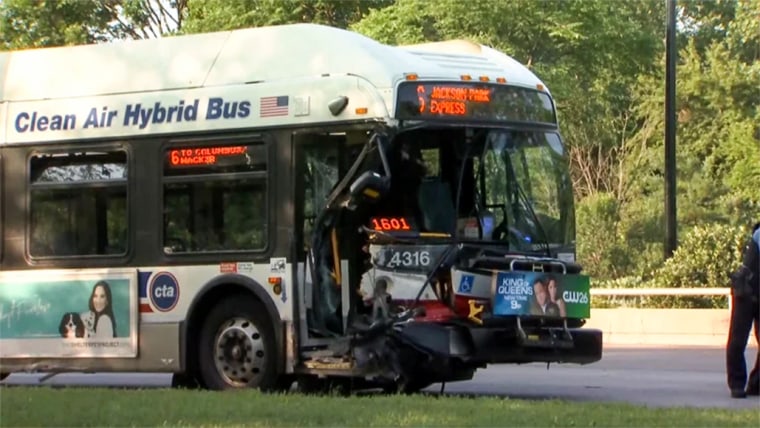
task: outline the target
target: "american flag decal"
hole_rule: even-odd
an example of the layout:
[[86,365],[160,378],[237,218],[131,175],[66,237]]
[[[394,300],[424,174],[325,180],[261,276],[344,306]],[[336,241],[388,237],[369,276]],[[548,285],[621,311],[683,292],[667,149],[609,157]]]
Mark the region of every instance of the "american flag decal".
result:
[[271,96],[269,97],[262,97],[260,100],[260,117],[267,117],[284,116],[288,115],[289,103],[289,96]]

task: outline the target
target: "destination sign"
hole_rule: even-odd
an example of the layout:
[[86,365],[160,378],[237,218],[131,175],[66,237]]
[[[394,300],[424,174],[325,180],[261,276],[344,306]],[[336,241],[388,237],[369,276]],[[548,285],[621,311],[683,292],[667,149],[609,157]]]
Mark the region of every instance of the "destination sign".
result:
[[179,175],[214,172],[218,173],[231,172],[262,171],[266,170],[267,154],[266,146],[260,142],[251,144],[221,145],[186,146],[172,147],[166,150],[164,155],[165,175]]
[[207,165],[215,165],[221,160],[225,158],[243,155],[247,152],[247,146],[220,146],[218,147],[204,147],[176,149],[169,151],[169,165],[173,167]]
[[528,122],[556,124],[553,104],[549,95],[536,89],[505,85],[476,82],[404,82],[398,87],[396,117],[400,119],[451,119],[456,118],[464,120],[493,121]]

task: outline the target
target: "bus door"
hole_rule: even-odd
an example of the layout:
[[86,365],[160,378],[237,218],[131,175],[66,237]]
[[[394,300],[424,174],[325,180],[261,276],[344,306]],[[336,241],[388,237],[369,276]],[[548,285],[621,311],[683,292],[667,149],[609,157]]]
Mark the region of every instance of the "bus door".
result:
[[340,227],[340,219],[326,219],[324,209],[328,196],[347,172],[353,161],[366,142],[366,132],[332,134],[322,133],[296,133],[293,139],[295,161],[294,166],[296,183],[294,196],[296,215],[297,241],[295,258],[298,262],[299,312],[299,327],[303,345],[319,343],[321,338],[339,337],[344,335],[350,314],[352,297],[358,295],[353,286],[358,289],[361,273],[357,264],[361,241],[354,236],[358,232]]

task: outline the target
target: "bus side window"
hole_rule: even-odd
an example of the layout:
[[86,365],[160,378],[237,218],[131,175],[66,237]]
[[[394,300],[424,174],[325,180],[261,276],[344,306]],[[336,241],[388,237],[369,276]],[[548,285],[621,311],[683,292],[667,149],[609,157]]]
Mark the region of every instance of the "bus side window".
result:
[[304,183],[304,214],[303,235],[308,246],[313,229],[315,220],[331,191],[338,181],[339,167],[338,149],[336,145],[316,145],[305,148]]
[[64,153],[33,155],[30,160],[30,229],[29,252],[32,257],[89,256],[96,255],[117,255],[127,253],[127,154],[122,151],[108,152]]
[[214,145],[179,147],[166,149],[164,167],[163,247],[166,254],[231,251],[262,251],[267,245],[268,217],[267,146],[259,142],[234,145]]

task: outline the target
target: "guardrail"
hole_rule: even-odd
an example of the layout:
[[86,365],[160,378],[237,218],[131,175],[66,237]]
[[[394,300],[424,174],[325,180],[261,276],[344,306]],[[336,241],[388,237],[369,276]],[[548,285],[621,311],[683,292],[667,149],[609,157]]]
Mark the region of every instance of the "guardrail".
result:
[[699,288],[592,288],[590,291],[591,296],[617,297],[618,296],[728,296],[728,308],[731,309],[731,288],[727,287],[720,288],[704,287]]
[[592,288],[590,291],[592,296],[656,296],[661,296],[665,295],[672,296],[713,296],[717,295],[730,296],[730,288],[725,288]]

